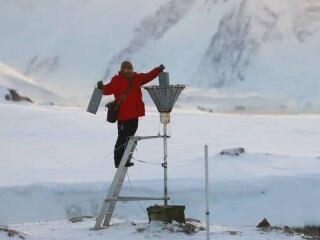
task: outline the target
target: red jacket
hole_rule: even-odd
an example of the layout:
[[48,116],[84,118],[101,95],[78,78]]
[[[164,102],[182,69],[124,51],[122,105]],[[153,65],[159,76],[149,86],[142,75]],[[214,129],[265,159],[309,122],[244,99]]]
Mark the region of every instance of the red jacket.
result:
[[[149,82],[157,77],[159,73],[159,69],[158,67],[147,73],[138,73],[134,72],[133,80],[133,84],[126,97],[122,102],[120,106],[119,112],[119,116],[118,120],[125,120],[137,118],[145,115],[145,109],[144,104],[142,100],[141,86]],[[119,71],[118,74],[113,77],[109,83],[103,86],[103,95],[109,95],[114,94],[115,100],[120,100],[121,95],[125,92],[129,85],[129,80],[125,77],[121,71]]]

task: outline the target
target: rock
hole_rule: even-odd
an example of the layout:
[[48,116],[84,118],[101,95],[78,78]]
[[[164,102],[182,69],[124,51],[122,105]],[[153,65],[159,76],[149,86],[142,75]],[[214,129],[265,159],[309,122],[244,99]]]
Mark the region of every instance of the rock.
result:
[[22,239],[25,239],[26,238],[26,234],[23,233],[12,229],[10,229],[6,226],[0,226],[0,231],[1,231],[7,232],[8,237],[12,237],[17,236]]
[[240,147],[241,148],[234,148],[222,150],[220,153],[220,155],[238,156],[245,153],[245,149]]
[[257,229],[258,228],[270,227],[271,226],[267,219],[265,218],[257,225]]
[[245,111],[247,109],[243,106],[235,106],[235,111],[239,111],[237,112],[241,111]]
[[72,217],[68,219],[69,221],[73,223],[80,222],[84,221],[84,219],[89,219],[94,217],[90,216],[75,216],[77,217]]
[[16,101],[14,102],[26,101],[32,103],[34,102],[30,99],[30,98],[19,95],[16,90],[12,89],[7,89],[9,90],[9,94],[5,95],[5,99],[9,101]]
[[306,225],[308,226],[302,227],[291,228],[293,231],[299,234],[303,234],[309,237],[311,238],[309,239],[320,239],[320,226],[310,226]]
[[200,223],[201,225],[201,221],[197,219],[191,218],[186,218],[185,221],[187,222],[191,222]]
[[230,233],[229,234],[234,236],[237,235],[242,235],[242,232],[238,231],[226,231],[226,233]]
[[212,113],[213,113],[213,110],[212,109],[199,106],[196,108],[201,111]]
[[294,234],[294,230],[292,229],[288,226],[284,226],[283,228],[286,233],[290,235],[293,235]]

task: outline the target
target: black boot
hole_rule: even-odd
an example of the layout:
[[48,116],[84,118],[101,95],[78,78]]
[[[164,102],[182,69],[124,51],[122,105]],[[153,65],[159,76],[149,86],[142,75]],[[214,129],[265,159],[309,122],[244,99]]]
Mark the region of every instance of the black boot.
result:
[[130,167],[134,165],[135,164],[131,162],[127,162],[125,166],[126,167]]
[[[125,165],[125,167],[130,167],[134,165],[134,163],[128,161]],[[120,162],[118,163],[119,162],[115,162],[115,168],[118,168],[120,164]]]

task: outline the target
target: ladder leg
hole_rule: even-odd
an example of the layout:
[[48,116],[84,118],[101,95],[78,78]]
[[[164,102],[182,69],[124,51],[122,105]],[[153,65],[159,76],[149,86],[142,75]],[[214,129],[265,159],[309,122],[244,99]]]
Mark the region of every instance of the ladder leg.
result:
[[107,195],[100,212],[97,218],[96,223],[94,229],[96,230],[102,228],[102,226],[109,226],[110,222],[116,203],[116,199],[114,200],[108,200],[106,199],[111,199],[114,197],[118,197],[127,171],[127,167],[125,167],[126,163],[131,155],[136,145],[136,140],[132,138],[130,138],[123,156],[119,165],[116,173]]

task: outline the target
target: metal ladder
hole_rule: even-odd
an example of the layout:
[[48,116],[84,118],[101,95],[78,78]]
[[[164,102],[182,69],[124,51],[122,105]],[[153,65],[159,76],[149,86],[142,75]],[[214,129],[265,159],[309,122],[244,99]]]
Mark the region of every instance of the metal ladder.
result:
[[124,153],[116,173],[103,204],[103,205],[97,218],[94,230],[98,230],[106,227],[110,225],[110,221],[117,201],[130,201],[151,200],[169,200],[170,198],[161,197],[155,198],[157,197],[123,197],[119,196],[127,171],[128,167],[124,167],[129,159],[130,159],[137,144],[137,141],[145,139],[158,138],[163,138],[164,136],[159,135],[155,136],[148,136],[144,137],[134,136],[130,137]]

